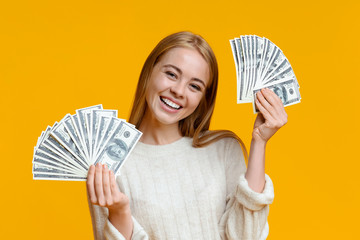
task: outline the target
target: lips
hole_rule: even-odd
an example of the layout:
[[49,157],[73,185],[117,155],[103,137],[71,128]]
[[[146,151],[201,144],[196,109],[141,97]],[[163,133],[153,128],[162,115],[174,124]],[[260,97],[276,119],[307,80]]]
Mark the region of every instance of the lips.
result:
[[160,97],[160,100],[167,106],[175,110],[179,110],[179,109],[183,107],[169,99],[164,97]]

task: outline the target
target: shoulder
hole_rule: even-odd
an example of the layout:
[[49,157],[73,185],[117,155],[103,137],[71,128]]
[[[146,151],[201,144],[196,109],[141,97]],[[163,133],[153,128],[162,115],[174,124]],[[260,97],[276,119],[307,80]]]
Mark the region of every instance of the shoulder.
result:
[[209,154],[215,155],[224,160],[228,159],[239,158],[244,158],[243,150],[242,147],[237,139],[233,137],[223,137],[219,139],[213,139],[211,143],[203,147],[198,148],[202,149]]
[[208,136],[209,139],[207,141],[211,143],[207,146],[214,148],[214,147],[219,148],[231,149],[234,148],[241,148],[241,146],[237,138],[237,135],[231,131],[223,130],[209,131],[209,130],[205,132],[203,136]]

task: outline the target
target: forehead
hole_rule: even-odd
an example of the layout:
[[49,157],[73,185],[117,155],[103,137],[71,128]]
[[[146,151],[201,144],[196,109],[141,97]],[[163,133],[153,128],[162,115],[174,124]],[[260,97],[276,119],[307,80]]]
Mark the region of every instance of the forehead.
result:
[[174,48],[165,53],[160,59],[160,60],[157,64],[160,68],[168,64],[173,65],[180,69],[182,72],[182,74],[190,78],[197,78],[203,80],[207,84],[209,81],[209,65],[203,57],[197,50],[190,48],[178,47],[180,48]]

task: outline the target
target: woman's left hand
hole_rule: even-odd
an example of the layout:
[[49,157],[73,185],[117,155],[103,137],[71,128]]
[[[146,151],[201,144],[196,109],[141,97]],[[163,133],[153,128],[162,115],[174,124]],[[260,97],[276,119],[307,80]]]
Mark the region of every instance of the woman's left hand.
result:
[[260,112],[257,116],[254,125],[253,133],[252,134],[253,140],[257,141],[261,141],[265,143],[284,125],[287,123],[287,115],[284,108],[283,104],[280,98],[272,91],[269,89],[265,88],[257,92],[255,100],[256,106]]

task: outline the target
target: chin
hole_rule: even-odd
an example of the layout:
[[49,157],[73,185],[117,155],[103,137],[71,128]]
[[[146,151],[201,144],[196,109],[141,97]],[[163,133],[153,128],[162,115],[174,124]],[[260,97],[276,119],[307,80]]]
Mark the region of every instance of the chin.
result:
[[160,118],[160,116],[156,118],[158,122],[164,125],[172,125],[177,124],[178,126],[178,124],[181,119],[177,118],[163,117],[162,115]]

